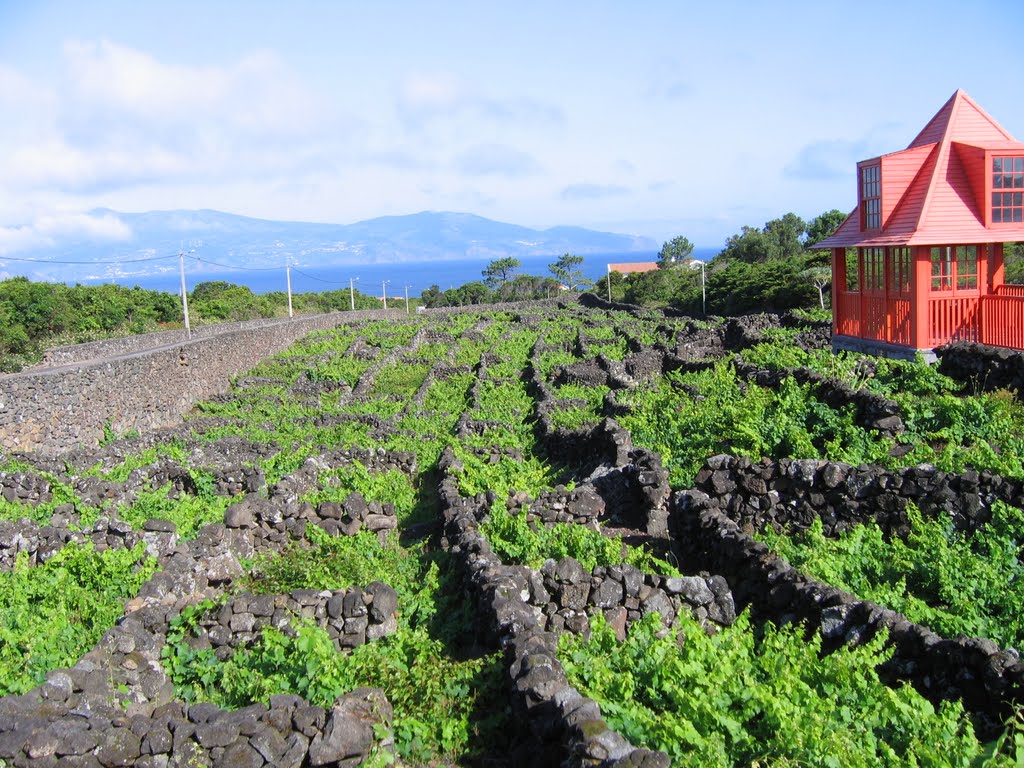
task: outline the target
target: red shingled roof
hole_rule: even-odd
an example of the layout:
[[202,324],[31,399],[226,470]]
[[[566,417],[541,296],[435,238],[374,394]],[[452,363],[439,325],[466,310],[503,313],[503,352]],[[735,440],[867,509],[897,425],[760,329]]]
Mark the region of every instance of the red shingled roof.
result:
[[621,274],[642,273],[653,271],[659,268],[658,262],[636,262],[632,263],[614,263],[608,264],[608,272],[617,272]]
[[882,229],[861,232],[858,206],[832,236],[815,245],[822,248],[898,245],[929,245],[1024,241],[1024,224],[985,226],[985,176],[989,171],[984,162],[985,151],[1024,152],[1024,143],[1018,142],[963,91],[958,89],[905,150],[881,156]]

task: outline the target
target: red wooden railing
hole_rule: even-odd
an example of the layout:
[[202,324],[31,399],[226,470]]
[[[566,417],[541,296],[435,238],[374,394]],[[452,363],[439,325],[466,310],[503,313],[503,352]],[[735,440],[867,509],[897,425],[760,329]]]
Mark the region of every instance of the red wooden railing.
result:
[[[1002,295],[990,295],[982,297],[981,306],[981,332],[980,341],[985,344],[1024,350],[1024,291],[1018,294]],[[1009,286],[1013,288],[1024,288],[1024,286]]]
[[946,297],[929,299],[930,336],[929,345],[933,347],[940,346],[951,341],[979,341],[979,297],[974,296],[966,297]]
[[838,293],[837,306],[834,314],[834,330],[836,334],[867,338],[893,343],[910,345],[911,341],[911,303],[909,299],[888,297],[863,293]]
[[995,295],[1000,296],[1024,297],[1024,285],[1008,284],[1004,284],[996,287],[995,290]]
[[839,292],[837,298],[837,305],[834,311],[834,333],[841,335],[859,337],[861,332],[860,294]]
[[896,344],[911,345],[911,301],[907,299],[890,299],[888,311],[889,332],[889,340]]
[[862,316],[861,337],[883,341],[888,341],[888,321],[886,297],[881,295],[862,294]]
[[[973,341],[995,346],[1024,350],[1024,286],[999,286],[995,295],[977,296],[948,296],[929,299],[929,346],[936,347],[954,341]],[[847,293],[839,292],[834,317],[834,333],[911,346],[911,303],[909,299],[889,298],[863,293]]]

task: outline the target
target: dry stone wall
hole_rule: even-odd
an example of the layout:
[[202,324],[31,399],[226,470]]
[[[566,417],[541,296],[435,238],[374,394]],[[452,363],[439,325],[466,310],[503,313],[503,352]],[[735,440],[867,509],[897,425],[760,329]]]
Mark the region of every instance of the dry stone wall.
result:
[[1019,351],[1005,348],[965,342],[955,342],[935,350],[939,359],[939,371],[952,378],[968,383],[979,390],[988,391],[1007,389],[1019,393],[1024,392],[1024,355]]
[[[45,351],[41,363],[31,368],[35,370],[84,362],[143,351],[167,345],[184,343],[190,340],[184,329],[177,329],[94,341],[80,344],[68,345],[50,348]],[[191,340],[207,338],[224,333],[242,330],[251,330],[281,324],[287,324],[295,320],[281,318],[242,321],[199,326],[191,329]],[[308,319],[308,317],[300,316],[296,320]]]
[[1016,649],[1003,649],[985,638],[945,638],[896,612],[816,580],[794,568],[751,536],[751,532],[769,526],[801,529],[820,516],[830,536],[864,520],[872,520],[896,534],[907,529],[905,506],[911,500],[927,513],[949,515],[960,529],[970,529],[988,520],[988,506],[994,498],[1020,504],[1020,486],[993,475],[947,475],[925,466],[892,472],[876,467],[859,467],[809,460],[752,463],[744,458],[713,457],[697,477],[697,488],[674,494],[668,525],[679,557],[690,565],[724,575],[740,608],[749,607],[761,617],[779,624],[798,621],[820,630],[827,647],[858,643],[884,630],[895,653],[881,671],[891,679],[910,681],[931,700],[958,699],[976,716],[982,738],[995,738],[1009,714],[1024,701],[1024,666]]
[[[150,520],[140,532],[111,519],[82,532],[74,519],[42,528],[26,519],[5,525],[0,538],[13,531],[37,559],[46,559],[43,550],[31,547],[88,538],[101,547],[125,547],[144,540],[162,566],[126,605],[124,616],[73,667],[52,671],[42,685],[22,695],[0,697],[0,765],[163,768],[196,765],[239,767],[324,765],[353,766],[364,764],[372,753],[393,753],[392,708],[381,689],[359,688],[340,697],[329,707],[316,706],[295,695],[272,695],[268,702],[228,711],[208,703],[187,704],[178,700],[160,659],[171,623],[187,606],[223,595],[244,572],[242,562],[257,553],[277,550],[302,537],[308,524],[331,530],[337,518],[299,500],[297,495],[329,480],[324,474],[355,459],[390,468],[411,467],[409,455],[336,450],[308,459],[301,468],[259,494],[250,493],[229,508],[222,523],[206,525],[192,541],[178,538],[170,521]],[[288,634],[300,619],[324,626],[340,651],[383,638],[397,630],[398,594],[388,585],[377,581],[336,591],[297,590],[286,594],[237,594],[201,618],[187,641],[193,649],[211,648],[221,658],[250,643],[260,628],[272,624]],[[40,504],[49,492],[23,472],[2,487],[25,489],[17,499]],[[355,517],[374,506],[353,492],[343,504]],[[384,504],[377,512],[393,518],[392,505]],[[159,476],[161,466],[147,468]]]
[[279,352],[309,332],[368,317],[385,317],[385,312],[330,313],[254,328],[247,328],[88,363],[0,376],[0,450],[30,452],[51,455],[82,445],[95,445],[104,435],[105,426],[118,434],[132,430],[146,431],[175,423],[198,401],[224,391],[231,376],[251,368],[266,357]]

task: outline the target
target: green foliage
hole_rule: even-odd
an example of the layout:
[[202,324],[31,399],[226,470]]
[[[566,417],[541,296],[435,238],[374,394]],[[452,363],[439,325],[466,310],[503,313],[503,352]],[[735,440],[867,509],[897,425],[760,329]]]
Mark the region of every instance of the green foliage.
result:
[[[963,387],[920,360],[908,361],[871,358],[843,353],[833,355],[829,350],[803,351],[792,345],[774,343],[759,345],[742,353],[749,362],[774,370],[796,367],[806,367],[843,382],[855,389],[864,389],[897,401],[907,431],[897,439],[906,449],[899,461],[890,456],[879,456],[872,461],[890,466],[931,463],[944,471],[961,472],[971,466],[1015,477],[1024,477],[1024,408],[1011,393],[1003,391],[971,395],[963,392]],[[841,460],[856,464],[865,459],[854,453]]]
[[249,287],[230,284],[224,281],[209,281],[197,284],[193,290],[190,299],[190,312],[194,312],[201,318],[220,322],[237,321],[260,317],[273,317],[276,309],[267,297],[255,295]]
[[589,287],[592,283],[583,277],[583,273],[580,267],[583,263],[584,257],[565,252],[556,262],[549,265],[549,269],[556,280],[570,290],[577,290]]
[[295,589],[339,589],[385,579],[399,594],[400,627],[396,634],[342,653],[337,652],[325,630],[301,621],[295,638],[269,627],[249,646],[220,663],[210,650],[193,650],[185,640],[202,609],[184,613],[171,625],[163,661],[180,694],[190,701],[203,700],[234,708],[280,693],[297,693],[316,705],[330,707],[338,696],[358,686],[382,687],[393,707],[396,749],[403,760],[414,765],[470,761],[480,748],[496,748],[506,739],[509,731],[504,704],[503,678],[504,666],[501,654],[470,655],[458,646],[469,618],[450,569],[439,567],[438,560],[419,550],[402,549],[395,541],[382,545],[373,534],[333,538],[309,528],[314,549],[304,550],[296,544],[279,556],[263,555],[253,565],[249,586],[259,591],[275,593]]
[[186,539],[192,539],[204,525],[223,521],[224,511],[238,499],[214,495],[212,491],[212,477],[193,471],[193,477],[199,480],[201,490],[198,495],[180,493],[172,499],[170,485],[151,491],[138,491],[134,503],[119,505],[116,513],[118,518],[129,523],[136,529],[141,529],[143,523],[150,519],[168,520],[175,523],[178,535]]
[[1020,647],[1024,639],[1024,620],[1019,609],[1024,599],[1024,567],[1018,558],[1024,538],[1024,512],[998,501],[993,505],[991,522],[969,536],[954,530],[950,519],[923,519],[916,506],[907,507],[911,530],[906,539],[885,536],[874,522],[862,524],[834,539],[825,538],[819,518],[807,530],[789,535],[765,530],[758,537],[796,567],[829,584],[898,611],[917,623],[925,624],[946,638],[961,634],[990,638],[1002,646]]
[[561,288],[559,281],[552,277],[542,277],[530,275],[519,275],[499,286],[493,299],[500,302],[519,301],[525,301],[552,298],[558,295]]
[[698,302],[700,298],[700,272],[683,267],[676,269],[660,269],[643,273],[632,274],[624,278],[624,291],[621,299],[627,302],[644,306],[659,307],[681,303],[687,295],[695,296]]
[[1005,243],[1004,248],[1005,278],[1006,283],[1018,285],[1024,284],[1024,243]]
[[492,491],[500,498],[505,498],[511,493],[522,491],[533,495],[555,484],[558,478],[558,473],[533,454],[525,456],[522,460],[503,454],[498,461],[493,463],[480,457],[461,445],[456,445],[453,450],[463,469],[454,473],[458,480],[460,493],[465,496],[473,496]]
[[400,361],[388,366],[377,372],[373,382],[372,395],[377,396],[397,395],[408,398],[413,395],[426,378],[430,368],[430,364],[417,364]]
[[571,684],[597,700],[609,725],[635,744],[668,752],[675,766],[786,765],[855,766],[970,766],[983,752],[959,703],[942,703],[937,709],[909,685],[891,689],[880,681],[874,668],[885,659],[882,637],[856,648],[845,648],[821,657],[819,637],[807,641],[800,626],[777,629],[769,624],[754,632],[745,613],[732,625],[709,637],[685,612],[681,617],[682,645],[663,632],[659,618],[654,613],[633,624],[625,641],[619,644],[601,616],[594,617],[590,639],[565,633],[559,639],[559,656]]
[[0,694],[22,693],[41,683],[48,671],[74,664],[83,653],[92,648],[122,613],[124,600],[135,594],[156,569],[156,561],[144,556],[144,545],[129,550],[94,551],[91,544],[68,544],[43,564],[31,568],[22,554],[11,572],[0,572],[0,592],[5,596],[0,611]]
[[570,556],[578,561],[586,571],[592,571],[595,567],[627,563],[645,572],[671,576],[679,574],[674,567],[643,549],[625,545],[620,536],[607,535],[582,525],[562,523],[552,525],[531,527],[527,522],[525,513],[510,514],[504,502],[499,499],[492,504],[488,517],[482,524],[480,530],[490,543],[492,548],[504,561],[539,568],[547,559],[560,560]]
[[486,285],[493,290],[496,290],[513,278],[515,274],[515,270],[521,266],[521,262],[517,259],[513,257],[504,257],[491,261],[482,272]]
[[634,408],[621,422],[632,432],[636,443],[658,451],[675,487],[688,487],[707,457],[721,453],[747,456],[756,460],[764,456],[775,458],[821,458],[852,463],[887,463],[892,440],[867,431],[854,423],[852,405],[836,411],[815,398],[811,385],[801,385],[791,378],[784,379],[777,390],[739,382],[731,361],[721,361],[710,370],[694,373],[668,375],[660,387],[635,391],[624,397]]
[[727,261],[739,261],[750,263],[791,259],[803,253],[803,242],[807,227],[804,220],[792,213],[787,213],[783,217],[769,221],[760,229],[744,226],[740,234],[729,237],[725,248],[717,258]]
[[803,276],[807,263],[804,258],[797,256],[771,261],[748,261],[743,258],[723,262],[720,267],[717,259],[707,276],[707,301],[709,313],[728,316],[759,312],[778,312],[794,307],[803,307],[818,303],[818,292],[810,281]]
[[[39,473],[49,484],[51,497],[49,501],[32,504],[15,501],[8,501],[0,495],[0,520],[13,520],[28,519],[43,525],[48,525],[53,514],[58,507],[67,504],[73,505],[77,508],[81,505],[81,501],[70,485],[60,481],[50,473]],[[24,471],[33,469],[26,465],[19,466],[20,462],[9,462],[13,466],[19,468],[14,471]]]
[[658,254],[658,259],[659,267],[663,269],[675,266],[686,266],[690,260],[694,246],[685,236],[678,236],[664,243]]
[[833,234],[848,216],[838,209],[831,209],[814,218],[807,226],[805,246],[809,248]]
[[109,336],[157,330],[159,324],[180,321],[180,306],[172,294],[108,284],[92,286],[32,282],[22,276],[0,281],[0,371],[18,370],[24,364],[37,361],[42,350],[47,347],[70,343],[79,343]]
[[396,470],[391,470],[384,472],[371,472],[360,462],[354,460],[351,464],[320,474],[321,488],[306,494],[301,498],[314,504],[324,501],[342,502],[353,492],[358,492],[368,501],[389,502],[393,503],[400,522],[405,522],[417,507],[417,494],[412,480],[406,475]]

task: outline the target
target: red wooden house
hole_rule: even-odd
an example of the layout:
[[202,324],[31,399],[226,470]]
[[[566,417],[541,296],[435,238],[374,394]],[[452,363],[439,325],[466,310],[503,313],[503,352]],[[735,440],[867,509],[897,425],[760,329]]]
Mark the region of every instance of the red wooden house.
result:
[[833,347],[910,357],[918,350],[929,356],[934,348],[956,339],[1024,349],[1024,286],[1004,285],[1003,243],[1024,241],[1024,147],[962,91],[958,89],[905,150],[858,162],[858,205],[835,233],[817,246],[832,249]]

